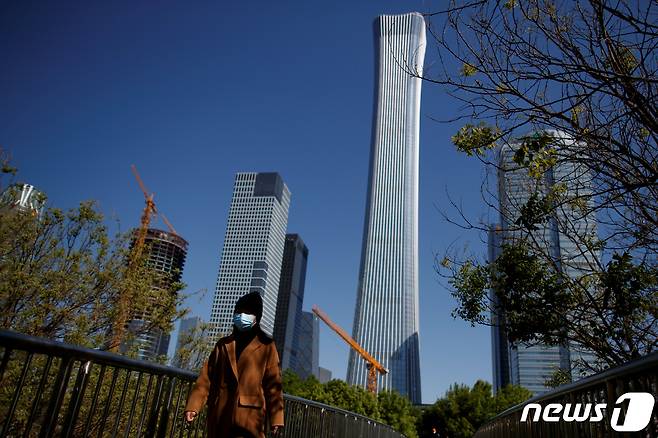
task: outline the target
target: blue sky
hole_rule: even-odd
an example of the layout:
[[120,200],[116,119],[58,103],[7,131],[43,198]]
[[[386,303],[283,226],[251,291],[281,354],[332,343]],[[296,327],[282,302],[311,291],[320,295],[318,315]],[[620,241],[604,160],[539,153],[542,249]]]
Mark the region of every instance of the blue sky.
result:
[[[138,224],[144,199],[130,171],[130,164],[136,164],[148,188],[155,193],[156,203],[190,245],[183,279],[189,292],[207,288],[206,296],[188,300],[193,315],[209,318],[234,177],[237,171],[279,171],[292,192],[288,231],[300,234],[310,249],[304,308],[317,304],[348,332],[352,328],[362,236],[373,101],[373,18],[382,13],[427,12],[441,5],[415,1],[381,2],[118,2],[24,2],[0,4],[1,51],[4,61],[0,74],[0,145],[11,152],[20,178],[46,192],[51,204],[68,209],[82,200],[95,199],[108,218],[118,218],[123,231]],[[484,255],[482,236],[464,231],[442,220],[439,209],[453,214],[446,193],[462,204],[469,217],[486,220],[489,214],[479,196],[483,170],[479,162],[458,154],[449,139],[459,125],[436,123],[432,118],[451,118],[460,107],[442,88],[426,83],[422,91],[420,160],[420,325],[422,396],[425,403],[433,402],[454,382],[491,381],[490,332],[485,327],[474,328],[449,316],[455,302],[433,270],[434,253],[442,254],[451,244]],[[326,327],[321,326],[320,365],[332,370],[334,377],[345,378],[349,347]],[[429,42],[425,67],[436,67],[436,48]]]

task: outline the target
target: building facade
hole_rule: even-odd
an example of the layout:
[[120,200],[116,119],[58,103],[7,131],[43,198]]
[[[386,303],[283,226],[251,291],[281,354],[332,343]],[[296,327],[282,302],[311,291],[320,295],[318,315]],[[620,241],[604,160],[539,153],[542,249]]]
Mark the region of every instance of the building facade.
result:
[[41,214],[45,205],[46,200],[46,196],[32,185],[24,183],[19,183],[11,185],[0,194],[0,208],[21,211],[30,211],[37,215]]
[[290,368],[292,354],[295,347],[294,342],[295,329],[300,323],[299,319],[302,311],[308,255],[308,249],[299,235],[295,234],[286,234],[281,271],[274,329],[274,338],[279,354],[282,370]]
[[[188,245],[187,241],[178,235],[158,229],[149,228],[145,237],[144,250],[147,255],[146,263],[149,269],[166,275],[159,281],[164,281],[170,284],[181,280],[186,257]],[[128,332],[134,334],[134,339],[126,342],[120,347],[120,351],[127,351],[135,341],[137,349],[137,357],[143,360],[155,360],[158,356],[167,355],[170,339],[170,334],[157,329],[148,329],[149,315],[148,310],[142,313],[133,313],[128,324]],[[162,283],[158,285],[152,285],[153,288],[162,287]]]
[[[378,377],[378,388],[395,390],[406,396],[414,403],[421,403],[421,390],[419,357],[418,284],[418,171],[421,80],[409,73],[422,74],[426,42],[424,18],[418,12],[402,15],[379,16],[374,22],[376,85],[365,221],[358,289],[352,337],[390,372],[386,375]],[[367,374],[366,364],[354,351],[350,351],[347,376],[348,383],[366,386]]]
[[318,380],[323,384],[327,383],[332,380],[332,372],[328,369],[321,367],[319,367],[319,376]]
[[[531,177],[526,168],[520,168],[514,161],[514,155],[522,143],[518,142],[502,146],[499,151],[498,190],[501,224],[490,233],[489,248],[490,261],[495,260],[503,243],[528,236],[528,232],[515,225],[521,210],[535,192],[544,196],[559,185],[565,196],[587,198],[591,193],[591,177],[583,166],[568,162],[558,164],[552,167],[539,179]],[[569,370],[574,381],[588,374],[579,364],[581,360],[592,361],[594,356],[576,345],[561,346],[510,344],[503,330],[494,326],[492,330],[492,346],[495,391],[506,383],[518,384],[525,387],[537,395],[550,390],[544,384],[558,369]],[[583,250],[582,243],[588,236],[596,237],[597,225],[593,215],[580,215],[565,204],[558,209],[555,215],[532,231],[532,239],[542,247],[542,252],[549,254],[563,273],[572,278],[576,278],[592,270],[597,264],[592,255]],[[546,131],[553,137],[556,150],[574,148],[574,141],[558,131]],[[504,312],[493,312],[493,320],[504,318]],[[495,308],[496,298],[495,293],[490,293]],[[564,227],[568,222],[569,228],[568,233]]]
[[[492,352],[493,387],[494,393],[505,386],[511,383],[510,364],[509,365],[510,351],[510,345],[507,339],[507,335],[501,326],[504,324],[504,315],[498,309],[498,300],[493,290],[489,290],[489,295],[491,302],[492,309],[491,316],[492,323],[491,330]],[[502,238],[502,230],[499,224],[490,227],[488,234],[488,259],[491,263],[500,255]]]
[[279,173],[238,173],[235,179],[231,203],[210,320],[211,327],[209,342],[214,344],[219,338],[232,332],[234,307],[239,297],[253,291],[259,292],[263,298],[263,314],[260,327],[268,334],[272,336],[276,310],[290,198],[290,193]]
[[295,344],[291,357],[290,365],[290,369],[303,379],[305,379],[312,375],[319,379],[319,319],[311,312],[302,311],[299,318],[299,322],[297,329]]

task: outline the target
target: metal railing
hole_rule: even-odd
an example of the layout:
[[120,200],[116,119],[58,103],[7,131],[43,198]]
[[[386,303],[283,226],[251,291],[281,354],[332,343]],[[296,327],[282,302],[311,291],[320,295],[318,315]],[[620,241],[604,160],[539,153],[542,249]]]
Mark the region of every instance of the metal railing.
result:
[[[613,408],[620,407],[621,415],[615,424],[622,424],[625,419],[624,411],[629,403],[616,404],[619,397],[627,392],[648,392],[658,399],[658,352],[622,366],[599,373],[528,400],[503,412],[481,427],[475,434],[475,438],[556,437],[633,437],[654,438],[658,436],[658,407],[654,406],[649,423],[645,429],[637,432],[617,432],[611,427]],[[564,421],[563,416],[566,403],[570,406],[572,416],[577,403],[581,404],[582,414],[586,408],[586,404],[590,405],[590,416],[582,421]],[[553,415],[548,417],[560,417],[560,421],[546,421],[540,417],[535,422],[535,415],[540,411],[546,414],[545,407],[550,404],[559,404],[564,407],[559,413],[557,407],[552,408]],[[607,404],[602,413],[604,418],[599,421],[589,421],[596,415],[593,407],[597,404]],[[541,408],[528,409],[526,421],[521,421],[524,408],[530,404],[538,404]]]
[[[150,362],[131,359],[120,355],[29,336],[0,329],[0,437],[106,437],[205,437],[205,409],[191,425],[184,421],[183,412],[189,392],[197,377],[195,373]],[[376,438],[403,438],[401,434],[386,425],[357,414],[319,403],[284,394],[285,406],[285,421],[284,436],[290,438],[349,438],[353,437]]]

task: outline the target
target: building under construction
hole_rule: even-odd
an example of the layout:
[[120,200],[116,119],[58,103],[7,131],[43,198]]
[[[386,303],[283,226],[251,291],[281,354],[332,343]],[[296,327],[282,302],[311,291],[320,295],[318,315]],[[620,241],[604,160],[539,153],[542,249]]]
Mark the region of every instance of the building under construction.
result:
[[[180,281],[186,257],[188,244],[186,240],[174,233],[148,227],[145,239],[144,246],[145,257],[148,268],[160,273],[167,274],[163,277],[170,284]],[[131,318],[128,324],[128,331],[134,335],[133,342],[123,344],[121,350],[126,352],[134,341],[137,347],[138,358],[146,360],[152,360],[161,355],[167,355],[170,335],[157,329],[145,329],[149,322],[148,310],[139,315],[131,308]],[[140,230],[136,229],[134,233],[133,245]],[[152,287],[161,287],[164,285],[160,284]]]

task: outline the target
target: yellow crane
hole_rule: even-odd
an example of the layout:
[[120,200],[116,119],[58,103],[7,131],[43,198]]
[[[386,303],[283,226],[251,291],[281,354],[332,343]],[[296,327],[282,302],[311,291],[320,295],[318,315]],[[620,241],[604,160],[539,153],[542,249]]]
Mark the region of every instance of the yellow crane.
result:
[[131,256],[131,264],[133,263],[141,257],[142,252],[152,215],[159,215],[163,220],[172,234],[178,235],[174,228],[164,215],[158,211],[154,199],[154,193],[150,193],[147,189],[140,176],[135,165],[131,165],[131,169],[145,197],[145,206],[140,220],[140,224],[132,251]]
[[332,321],[325,313],[320,310],[318,306],[314,305],[311,310],[346,342],[366,361],[366,365],[368,369],[367,384],[367,390],[373,394],[377,394],[377,373],[384,375],[388,373],[388,370],[366,351],[350,336],[339,326]]
[[[140,221],[140,226],[137,231],[135,240],[129,257],[128,268],[126,274],[128,276],[134,275],[136,265],[141,259],[146,238],[150,224],[152,215],[159,215],[163,220],[172,234],[178,235],[174,228],[164,215],[158,211],[154,199],[154,194],[148,191],[139,174],[135,165],[133,163],[131,170],[135,177],[145,197],[145,206]],[[130,291],[122,290],[117,303],[118,309],[118,314],[114,324],[113,334],[110,346],[110,351],[117,351],[123,339],[125,331],[125,326],[129,318]]]

